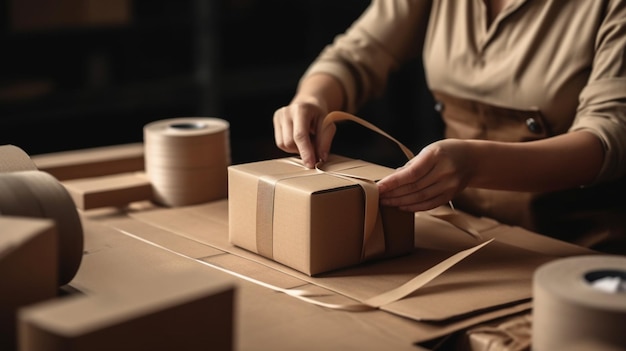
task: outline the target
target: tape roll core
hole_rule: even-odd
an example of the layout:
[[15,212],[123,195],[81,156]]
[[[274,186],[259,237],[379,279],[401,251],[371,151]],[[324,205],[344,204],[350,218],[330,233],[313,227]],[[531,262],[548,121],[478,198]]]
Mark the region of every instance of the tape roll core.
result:
[[198,122],[194,123],[189,122],[181,123],[183,122],[179,123],[173,123],[169,125],[170,128],[184,130],[190,130],[203,129],[207,128],[207,124]]

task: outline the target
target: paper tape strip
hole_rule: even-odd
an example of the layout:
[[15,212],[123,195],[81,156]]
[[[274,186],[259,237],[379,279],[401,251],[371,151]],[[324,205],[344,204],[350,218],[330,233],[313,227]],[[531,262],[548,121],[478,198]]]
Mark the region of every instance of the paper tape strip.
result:
[[[326,116],[323,122],[323,127],[331,123],[335,123],[341,121],[353,121],[389,139],[398,145],[407,158],[409,160],[415,157],[414,153],[407,147],[398,140],[371,123],[349,113],[341,111],[333,111]],[[479,238],[480,236],[476,230],[463,218],[459,216],[455,216],[454,214],[446,214],[440,218],[449,222],[471,235]],[[450,208],[454,210],[454,206],[452,201],[449,201]]]
[[437,277],[441,274],[466,258],[494,240],[490,239],[473,247],[460,251],[415,277],[406,283],[396,288],[368,299],[359,303],[349,304],[340,304],[323,302],[314,298],[324,296],[299,289],[285,289],[244,275],[207,262],[184,255],[180,253],[123,230],[119,230],[125,234],[144,242],[181,256],[192,259],[200,263],[230,274],[239,278],[288,295],[312,304],[331,309],[355,312],[360,312],[373,310],[385,305],[399,300],[413,293],[423,286]]

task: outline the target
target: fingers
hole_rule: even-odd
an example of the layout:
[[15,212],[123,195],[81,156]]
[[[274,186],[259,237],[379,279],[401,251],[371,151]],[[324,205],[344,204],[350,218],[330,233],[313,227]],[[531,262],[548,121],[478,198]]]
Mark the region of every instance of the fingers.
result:
[[399,188],[405,185],[409,185],[421,179],[435,167],[436,161],[429,149],[423,149],[420,153],[410,160],[403,166],[398,169],[397,171],[382,179],[377,183],[379,191],[381,197],[394,197],[394,195],[400,192]]
[[318,159],[318,154],[316,151],[312,138],[322,119],[325,114],[319,106],[304,103],[302,104],[292,104],[278,109],[274,114],[273,119],[275,143],[282,150],[291,153],[299,153],[305,166],[309,168],[313,168]]
[[315,120],[300,118],[294,118],[293,131],[291,131],[291,135],[302,160],[306,168],[314,168],[318,158],[317,157],[313,143],[311,139],[312,132],[311,131],[311,125]]
[[318,130],[316,137],[316,150],[317,148],[319,158],[323,161],[327,161],[333,139],[336,132],[336,127],[335,123],[329,123],[324,125],[320,122],[320,130]]
[[297,146],[292,141],[291,136],[293,133],[293,126],[290,120],[284,117],[285,113],[285,106],[275,112],[273,117],[274,133],[275,142],[278,147],[285,152],[294,153],[298,153]]
[[381,205],[397,207],[407,211],[425,211],[448,203],[462,186],[454,167],[449,166],[449,162],[442,160],[439,153],[426,148],[410,161],[390,175],[378,182]]
[[416,186],[405,186],[408,188],[399,195],[394,197],[386,197],[380,199],[382,205],[387,206],[397,207],[402,210],[415,212],[418,211],[425,211],[446,204],[452,199],[454,192],[454,186],[452,186],[445,181],[438,181],[418,190]]

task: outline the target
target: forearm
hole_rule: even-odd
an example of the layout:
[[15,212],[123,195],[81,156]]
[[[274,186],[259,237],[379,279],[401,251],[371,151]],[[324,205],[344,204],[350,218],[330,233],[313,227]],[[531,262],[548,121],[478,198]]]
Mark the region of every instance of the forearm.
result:
[[301,82],[295,95],[291,102],[292,104],[303,103],[308,103],[317,105],[329,112],[341,110],[344,104],[345,94],[342,86],[337,79],[331,75],[323,73],[317,73],[307,77]]
[[589,132],[579,131],[542,140],[519,143],[509,143],[473,140],[468,141],[468,150],[470,159],[474,166],[468,186],[486,188],[525,191],[551,191],[587,185],[594,180],[602,165],[604,153],[603,148],[598,138]]

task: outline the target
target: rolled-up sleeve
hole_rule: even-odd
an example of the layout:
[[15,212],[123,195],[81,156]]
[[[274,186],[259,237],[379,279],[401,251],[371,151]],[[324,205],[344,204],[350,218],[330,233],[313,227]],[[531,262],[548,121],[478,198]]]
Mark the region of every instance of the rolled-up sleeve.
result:
[[373,0],[365,11],[345,32],[335,37],[334,41],[324,48],[320,54],[309,67],[301,79],[301,81],[311,74],[326,73],[335,77],[343,86],[346,98],[343,110],[354,113],[367,101],[373,97],[380,96],[385,90],[389,74],[407,60],[421,53],[428,14],[431,2],[424,0]]
[[586,130],[596,135],[601,141],[604,147],[605,155],[602,168],[594,183],[599,183],[616,179],[626,175],[626,78],[619,79],[607,79],[590,83],[581,94],[581,106],[571,130]]
[[580,93],[580,101],[575,119],[569,131],[585,130],[595,134],[601,141],[604,147],[605,155],[603,165],[594,183],[599,183],[616,179],[626,175],[626,1],[610,1],[607,9],[607,13],[598,33],[596,43],[594,62],[588,83]]

